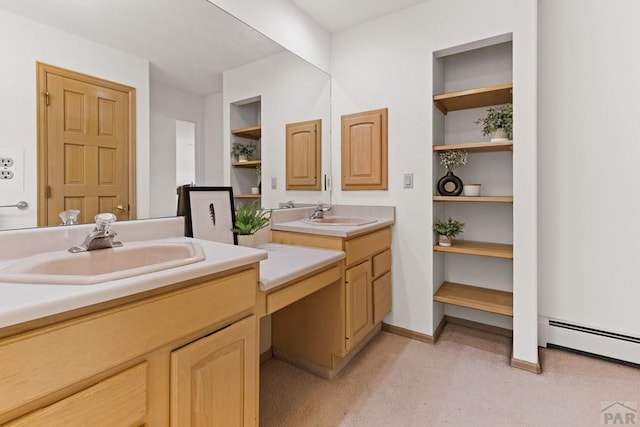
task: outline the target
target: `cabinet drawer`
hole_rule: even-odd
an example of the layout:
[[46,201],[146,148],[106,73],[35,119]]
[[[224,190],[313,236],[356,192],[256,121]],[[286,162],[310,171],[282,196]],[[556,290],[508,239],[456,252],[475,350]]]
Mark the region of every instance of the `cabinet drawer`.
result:
[[12,366],[11,371],[0,371],[0,414],[52,393],[169,344],[198,331],[225,325],[226,319],[253,311],[255,307],[258,277],[256,270],[251,269],[130,304],[37,330],[0,341],[0,366]]
[[345,241],[346,262],[347,266],[367,258],[376,253],[390,247],[391,243],[391,228],[387,228],[382,230],[368,234],[364,236]]
[[44,408],[24,416],[6,425],[12,427],[24,426],[53,427],[60,426],[83,425],[97,427],[129,426],[142,423],[147,411],[147,366],[145,362],[107,379],[95,385]]
[[391,251],[392,250],[388,249],[383,252],[373,257],[373,276],[374,278],[378,277],[384,273],[390,271],[391,267]]
[[384,316],[390,312],[392,308],[392,296],[391,277],[391,273],[389,271],[381,277],[373,282],[374,317],[374,324],[376,324],[383,320]]
[[285,287],[270,293],[266,297],[266,314],[270,314],[295,302],[341,279],[341,271],[338,265],[324,271]]

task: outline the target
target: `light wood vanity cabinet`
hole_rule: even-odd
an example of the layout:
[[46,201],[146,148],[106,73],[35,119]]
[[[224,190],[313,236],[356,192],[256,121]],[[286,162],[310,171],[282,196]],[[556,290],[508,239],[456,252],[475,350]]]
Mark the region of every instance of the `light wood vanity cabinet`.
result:
[[[316,369],[316,373],[331,376],[344,365],[342,358],[347,358],[350,352],[379,329],[384,316],[391,311],[391,228],[387,227],[370,233],[349,238],[293,232],[272,231],[272,240],[277,243],[341,250],[345,252],[345,269],[344,280],[337,295],[338,314],[339,318],[337,338],[331,344],[332,357],[327,358],[318,356],[318,346],[316,340],[313,358],[313,362],[329,372]],[[309,359],[309,353],[304,354],[288,346],[288,342],[311,341],[315,339],[325,339],[327,326],[326,313],[335,311],[336,299],[331,299],[332,290],[327,290],[324,294],[308,297],[307,301],[285,310],[274,319],[274,327],[287,325],[286,339],[281,339],[282,350],[292,353],[299,358]],[[317,315],[319,325],[317,335],[308,325],[314,323],[311,317]],[[299,330],[291,323],[307,325]]]
[[49,426],[71,425],[112,426],[256,425],[258,409],[258,366],[256,305],[258,274],[258,265],[170,286],[172,290],[114,304],[94,312],[0,339],[0,424],[12,426]]

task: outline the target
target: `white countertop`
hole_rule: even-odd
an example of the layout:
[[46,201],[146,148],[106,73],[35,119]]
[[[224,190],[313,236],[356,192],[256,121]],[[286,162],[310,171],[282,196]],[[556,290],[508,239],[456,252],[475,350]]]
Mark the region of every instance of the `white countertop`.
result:
[[[206,259],[196,263],[138,276],[89,285],[62,285],[20,284],[0,282],[0,328],[9,326],[127,296],[238,267],[263,260],[267,258],[267,252],[263,250],[183,237],[173,237],[156,240],[160,242],[179,242],[190,241],[199,243],[206,254]],[[0,265],[9,264],[12,260],[4,260]]]
[[284,231],[304,233],[340,237],[347,238],[371,232],[388,226],[393,224],[395,220],[384,218],[362,217],[364,218],[375,219],[375,222],[368,224],[358,226],[346,225],[315,225],[299,220],[284,222],[272,225],[271,229],[277,231]]
[[260,262],[260,290],[265,291],[273,289],[290,281],[341,260],[345,257],[344,252],[340,251],[297,246],[271,243],[267,243],[258,246],[257,248],[267,251],[269,258]]
[[376,221],[371,223],[357,226],[349,225],[320,225],[308,223],[300,220],[307,219],[314,211],[316,207],[309,207],[286,209],[280,209],[272,211],[271,224],[271,229],[275,231],[285,231],[348,238],[378,230],[389,226],[395,223],[395,208],[391,206],[363,206],[333,205],[330,212],[325,213],[325,217],[340,216],[356,217],[370,219]]

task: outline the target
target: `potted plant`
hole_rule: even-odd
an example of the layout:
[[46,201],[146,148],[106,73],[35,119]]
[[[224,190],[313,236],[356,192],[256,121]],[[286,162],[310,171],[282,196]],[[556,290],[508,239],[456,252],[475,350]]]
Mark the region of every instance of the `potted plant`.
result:
[[465,224],[451,218],[449,218],[446,222],[438,221],[433,225],[433,230],[439,235],[438,241],[439,246],[451,246],[452,243],[451,239],[455,237],[462,232]]
[[446,175],[438,180],[437,186],[438,194],[445,196],[458,196],[462,193],[463,187],[463,183],[460,178],[453,174],[453,170],[462,165],[466,165],[468,156],[466,151],[458,150],[447,150],[440,152],[440,164],[444,165],[447,171]]
[[512,137],[513,127],[513,106],[510,102],[501,106],[489,108],[485,117],[481,118],[474,122],[476,124],[482,124],[482,131],[484,136],[491,136],[491,142],[497,142],[508,141]]
[[238,162],[246,162],[252,154],[255,151],[256,147],[255,143],[251,142],[247,144],[244,144],[236,142],[231,145],[232,147],[231,154],[235,156]]
[[251,193],[254,194],[260,194],[261,192],[261,166],[259,165],[255,167],[254,171],[256,175],[257,179],[256,185],[251,187]]
[[254,202],[246,203],[242,205],[236,210],[234,227],[230,230],[237,234],[239,245],[246,246],[254,246],[254,240],[253,238],[255,233],[269,224],[270,218],[270,211],[259,208],[254,200]]

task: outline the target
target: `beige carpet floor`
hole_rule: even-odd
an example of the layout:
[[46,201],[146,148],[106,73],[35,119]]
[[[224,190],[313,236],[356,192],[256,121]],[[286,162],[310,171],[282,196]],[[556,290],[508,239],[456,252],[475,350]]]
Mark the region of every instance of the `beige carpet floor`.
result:
[[[598,426],[604,418],[601,411],[609,401],[633,402],[640,409],[640,369],[560,350],[540,349],[543,373],[539,375],[509,367],[511,339],[451,324],[446,327],[437,344],[433,345],[382,332],[333,380],[322,379],[277,359],[271,359],[261,366],[260,403],[260,425],[264,427],[275,426],[585,426]],[[640,426],[640,410],[636,421]]]

